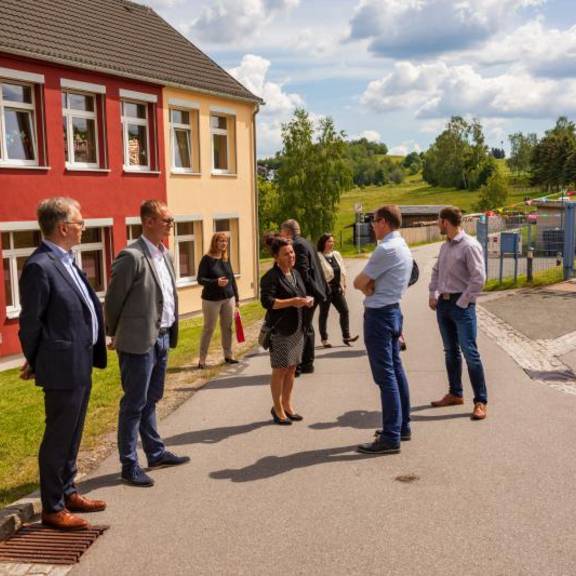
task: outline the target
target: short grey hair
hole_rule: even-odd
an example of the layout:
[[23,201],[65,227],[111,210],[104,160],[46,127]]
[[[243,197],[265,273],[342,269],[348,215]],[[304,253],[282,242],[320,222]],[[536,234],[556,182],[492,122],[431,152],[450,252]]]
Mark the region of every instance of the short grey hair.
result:
[[301,231],[300,226],[297,220],[293,219],[288,219],[281,224],[281,229],[289,231],[292,237],[300,236]]
[[68,220],[71,214],[73,209],[80,210],[80,204],[74,199],[67,197],[53,197],[41,201],[38,207],[37,212],[38,223],[44,237],[50,237],[54,232],[57,226],[60,222]]

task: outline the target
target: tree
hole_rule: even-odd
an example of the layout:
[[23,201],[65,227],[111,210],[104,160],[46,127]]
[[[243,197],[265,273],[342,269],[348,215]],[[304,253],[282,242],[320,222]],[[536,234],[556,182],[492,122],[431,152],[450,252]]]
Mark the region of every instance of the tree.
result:
[[274,181],[270,181],[260,176],[258,178],[258,205],[259,227],[260,237],[263,237],[266,232],[277,230],[281,223],[279,216],[279,192],[278,187]]
[[507,161],[510,170],[517,173],[528,172],[531,170],[531,161],[534,148],[538,142],[537,135],[533,133],[525,134],[518,132],[508,136],[511,147],[510,157]]
[[475,209],[481,212],[490,210],[504,206],[508,197],[508,190],[507,179],[500,171],[496,170],[489,178],[486,184],[481,187],[479,191],[479,200],[475,206]]
[[504,159],[506,155],[505,156],[505,152],[503,148],[500,148],[492,147],[490,151],[491,156],[495,159]]
[[402,162],[402,167],[406,169],[410,175],[414,175],[418,173],[422,168],[422,162],[421,155],[417,152],[414,151],[407,155]]
[[276,178],[280,193],[279,202],[279,219],[296,218],[301,226],[303,236],[315,239],[334,227],[337,209],[341,194],[352,187],[352,177],[348,163],[346,163],[344,133],[336,131],[332,118],[324,118],[319,121],[317,138],[314,142],[314,126],[307,112],[300,108],[295,111],[293,118],[282,127],[283,148],[282,159]]

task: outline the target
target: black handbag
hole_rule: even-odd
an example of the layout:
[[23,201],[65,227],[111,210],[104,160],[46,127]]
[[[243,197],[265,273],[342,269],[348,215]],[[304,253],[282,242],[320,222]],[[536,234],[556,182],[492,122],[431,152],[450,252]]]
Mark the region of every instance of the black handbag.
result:
[[268,324],[267,319],[265,319],[260,330],[258,338],[258,343],[264,350],[268,350],[270,348],[271,338],[272,334],[278,323],[282,320],[285,315],[285,312],[272,326]]
[[413,264],[411,274],[409,281],[408,286],[412,286],[414,284],[418,281],[420,273],[419,272],[419,268],[416,261],[414,260],[413,259]]

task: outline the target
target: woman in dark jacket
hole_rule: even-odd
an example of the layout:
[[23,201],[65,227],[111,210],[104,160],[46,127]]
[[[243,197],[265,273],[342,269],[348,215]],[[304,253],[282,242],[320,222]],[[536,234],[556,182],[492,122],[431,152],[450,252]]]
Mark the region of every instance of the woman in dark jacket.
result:
[[271,414],[276,424],[289,425],[294,421],[303,420],[301,416],[294,411],[291,400],[296,367],[300,363],[304,344],[304,334],[302,326],[302,308],[312,306],[315,300],[306,294],[306,290],[300,274],[294,268],[295,254],[290,241],[282,238],[275,238],[268,241],[275,260],[274,266],[262,277],[260,286],[262,306],[267,310],[265,322],[272,328],[270,348],[270,355],[272,371],[271,388],[273,403]]
[[232,349],[232,327],[235,309],[239,304],[238,290],[233,270],[228,258],[228,235],[224,232],[218,232],[213,235],[208,253],[202,257],[198,270],[198,282],[204,287],[202,293],[202,308],[204,319],[203,331],[201,338],[198,368],[203,369],[206,365],[206,359],[210,343],[218,318],[220,318],[221,340],[224,353],[225,362],[231,364],[239,363],[233,358]]

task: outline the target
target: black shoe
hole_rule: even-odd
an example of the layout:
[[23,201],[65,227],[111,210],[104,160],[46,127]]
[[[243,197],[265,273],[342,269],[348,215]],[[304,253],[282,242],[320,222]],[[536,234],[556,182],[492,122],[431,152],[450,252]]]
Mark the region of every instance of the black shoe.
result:
[[350,346],[351,344],[351,343],[355,342],[359,339],[359,335],[355,335],[357,336],[351,337],[343,338],[343,342],[346,346]]
[[[400,437],[401,441],[409,441],[412,439],[411,432],[404,432],[403,434],[402,432]],[[382,429],[377,429],[374,434],[377,438],[378,437],[382,434]]]
[[380,455],[389,454],[395,454],[400,453],[401,449],[399,444],[394,444],[384,441],[378,438],[371,443],[364,444],[358,445],[357,451],[361,453],[368,454]]
[[206,368],[206,364],[204,363],[199,362],[197,366],[197,369],[202,370]]
[[305,366],[301,367],[299,371],[300,371],[301,374],[309,374],[314,373],[314,366],[312,365],[308,365],[310,366]]
[[281,419],[276,413],[273,406],[272,406],[271,410],[271,414],[273,418],[275,424],[286,426],[287,425],[292,425],[292,422],[288,419]]
[[290,414],[289,412],[285,411],[286,414],[289,419],[293,421],[302,421],[303,419],[303,418],[300,414],[296,413]]
[[232,364],[238,364],[239,362],[239,361],[233,358],[225,358],[225,363]]
[[165,451],[160,458],[154,461],[148,461],[148,467],[152,469],[164,468],[165,467],[175,466],[187,463],[190,461],[190,457],[186,456],[178,456],[168,451]]
[[154,480],[150,477],[138,466],[137,466],[129,470],[123,470],[121,476],[122,481],[127,484],[138,487],[152,487],[154,484]]
[[295,371],[294,376],[295,378],[299,378],[301,375],[301,370],[297,368]]
[[402,340],[399,344],[399,347],[400,351],[405,351],[407,350],[407,346],[405,342],[403,341]]

